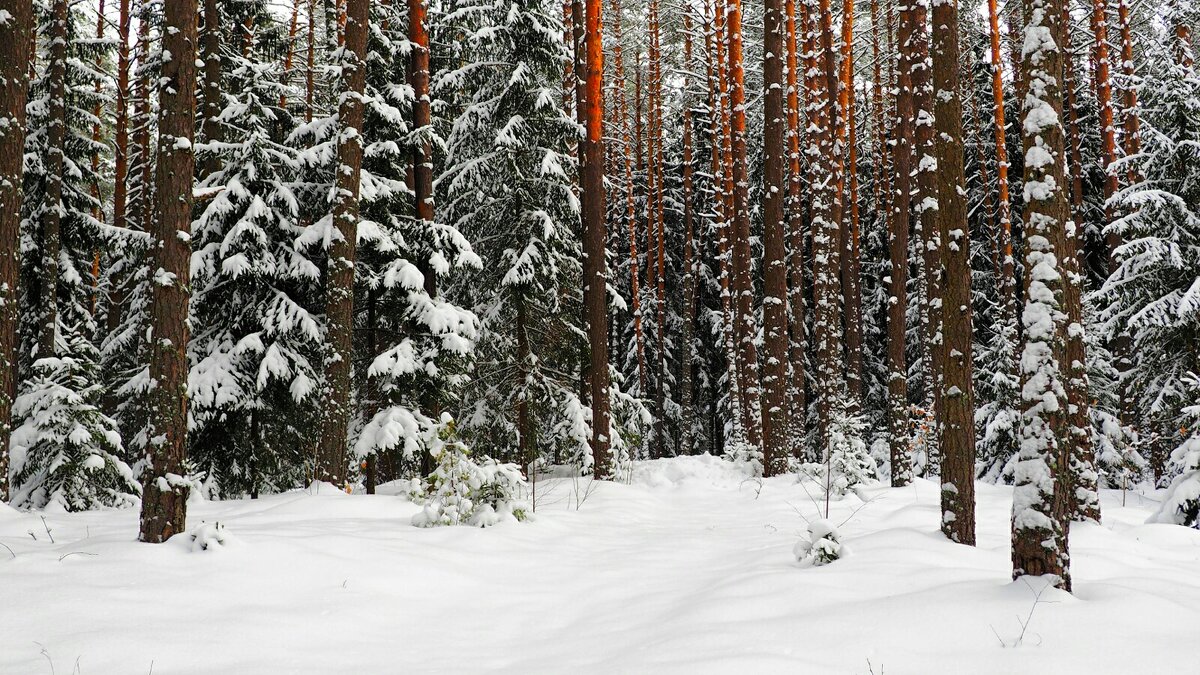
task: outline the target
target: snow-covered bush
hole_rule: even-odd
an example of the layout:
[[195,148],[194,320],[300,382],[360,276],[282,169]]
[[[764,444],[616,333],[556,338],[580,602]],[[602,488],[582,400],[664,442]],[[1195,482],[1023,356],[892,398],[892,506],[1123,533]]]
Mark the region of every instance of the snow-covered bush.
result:
[[1158,511],[1150,518],[1150,522],[1172,523],[1200,529],[1200,432],[1185,441],[1172,453],[1172,464],[1180,469],[1180,473],[1172,482]]
[[842,536],[834,525],[827,520],[821,519],[810,523],[808,527],[808,539],[797,542],[793,552],[800,563],[816,567],[828,564],[849,555],[850,551],[842,542]]
[[205,523],[191,530],[187,534],[186,540],[192,552],[213,551],[229,546],[234,540],[225,526],[221,522]]
[[41,358],[33,365],[34,377],[22,385],[22,391],[13,403],[13,418],[18,424],[11,436],[12,505],[21,507],[42,508],[54,504],[71,512],[102,507],[126,507],[136,505],[140,488],[129,466],[120,459],[122,444],[115,422],[98,408],[99,388],[88,364],[74,357]]
[[425,482],[424,509],[412,517],[412,524],[419,527],[429,527],[453,525],[489,526],[505,520],[526,520],[528,507],[520,497],[526,484],[518,465],[499,463],[489,457],[475,463],[467,446],[454,438],[454,424],[447,417],[443,417],[442,428],[436,441],[430,444],[429,451],[437,464]]
[[861,485],[877,481],[877,468],[864,440],[865,423],[861,415],[854,414],[844,409],[835,409],[831,416],[829,430],[826,484],[835,495],[842,495]]

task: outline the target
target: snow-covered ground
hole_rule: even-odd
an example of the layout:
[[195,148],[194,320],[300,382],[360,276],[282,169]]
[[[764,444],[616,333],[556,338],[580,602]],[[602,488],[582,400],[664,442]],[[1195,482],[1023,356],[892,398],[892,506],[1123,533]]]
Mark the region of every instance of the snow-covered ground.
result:
[[36,514],[0,508],[0,674],[349,673],[782,673],[924,675],[939,673],[1197,673],[1196,627],[1200,625],[1200,532],[1177,526],[1143,524],[1155,504],[1149,497],[1105,493],[1103,526],[1075,526],[1071,535],[1075,595],[1048,589],[1034,605],[1041,582],[1009,582],[1009,487],[978,486],[978,548],[951,544],[939,534],[937,486],[924,479],[904,489],[871,488],[866,505],[853,495],[832,506],[851,555],[823,568],[802,567],[791,554],[817,509],[792,476],[754,482],[729,463],[705,457],[639,463],[630,484],[553,480],[540,482],[536,520],[487,528],[414,528],[409,520],[419,508],[397,495],[347,495],[328,488],[251,500],[192,504],[189,525],[221,522],[228,536],[227,546],[194,552],[183,536],[159,546],[135,543],[135,511]]

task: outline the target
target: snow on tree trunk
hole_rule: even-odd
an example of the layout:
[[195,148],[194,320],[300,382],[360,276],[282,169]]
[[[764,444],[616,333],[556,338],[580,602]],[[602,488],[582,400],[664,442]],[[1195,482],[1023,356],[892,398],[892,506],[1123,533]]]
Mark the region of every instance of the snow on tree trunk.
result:
[[12,404],[16,386],[17,358],[17,326],[19,319],[20,226],[22,209],[23,159],[24,155],[26,104],[29,81],[29,66],[33,16],[31,0],[16,0],[6,4],[6,17],[0,24],[0,503],[6,502],[9,495],[8,477]]
[[146,468],[142,476],[143,494],[139,540],[157,544],[186,529],[186,506],[189,490],[186,477],[187,439],[187,374],[188,316],[194,157],[192,142],[194,130],[197,41],[197,9],[195,0],[180,0],[165,4],[162,67],[158,82],[159,104],[159,132],[152,227],[155,244],[153,252],[150,376],[154,383],[149,424]]
[[1065,513],[1068,486],[1065,372],[1066,317],[1064,310],[1063,242],[1068,219],[1065,185],[1065,153],[1061,115],[1063,94],[1061,88],[1061,0],[1032,0],[1022,48],[1023,68],[1027,91],[1023,106],[1023,143],[1025,151],[1024,197],[1026,204],[1025,250],[1026,298],[1022,319],[1025,330],[1022,337],[1021,376],[1022,398],[1021,445],[1016,464],[1012,519],[1012,558],[1014,579],[1024,575],[1052,575],[1057,586],[1070,591],[1068,532],[1061,515]]

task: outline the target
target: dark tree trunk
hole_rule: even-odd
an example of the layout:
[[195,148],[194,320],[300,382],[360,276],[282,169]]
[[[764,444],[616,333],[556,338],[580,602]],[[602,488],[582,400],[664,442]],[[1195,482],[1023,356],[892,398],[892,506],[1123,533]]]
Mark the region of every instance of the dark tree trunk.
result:
[[[203,29],[201,35],[200,51],[204,66],[204,73],[199,112],[201,119],[201,137],[205,143],[219,143],[224,139],[223,128],[219,118],[223,107],[222,100],[221,38],[222,22],[220,12],[220,2],[216,0],[204,0]],[[202,158],[197,167],[197,179],[201,180],[221,169],[221,160],[217,153],[209,151]]]
[[611,431],[609,401],[608,327],[605,248],[606,244],[603,121],[603,58],[601,0],[586,0],[585,33],[586,58],[584,75],[586,132],[582,154],[582,188],[581,193],[584,236],[584,301],[587,320],[587,332],[590,349],[589,378],[592,413],[592,453],[595,477],[602,479],[612,478],[613,468],[609,448]]
[[164,4],[163,49],[173,57],[164,61],[158,82],[159,104],[158,126],[159,130],[153,212],[150,223],[154,243],[152,263],[157,269],[152,286],[150,377],[156,386],[151,393],[149,442],[143,482],[140,540],[157,544],[186,529],[186,506],[189,490],[183,479],[186,473],[187,433],[188,318],[190,287],[190,239],[194,178],[193,134],[194,130],[197,45],[197,0],[178,0]]
[[945,275],[944,299],[947,307],[943,315],[945,347],[942,399],[942,418],[938,423],[942,461],[941,496],[943,533],[954,542],[975,545],[974,483],[975,471],[975,437],[972,371],[971,279],[964,165],[962,108],[959,87],[960,52],[957,0],[936,2],[933,12],[933,71],[936,130],[938,224],[941,260]]
[[805,308],[804,281],[804,223],[803,182],[800,147],[800,63],[797,39],[796,10],[795,0],[786,0],[787,94],[789,171],[787,192],[788,288],[789,349],[788,422],[788,438],[790,455],[801,459],[807,409],[805,373],[806,331],[804,315]]
[[5,4],[10,18],[0,25],[0,504],[9,499],[8,473],[12,402],[15,394],[17,361],[16,350],[17,325],[19,320],[20,218],[23,197],[22,186],[26,107],[30,70],[33,17],[31,0],[14,0]]
[[763,69],[765,93],[764,118],[764,186],[763,207],[764,229],[764,290],[763,309],[765,358],[762,369],[762,388],[761,401],[763,444],[763,475],[769,477],[785,471],[788,452],[787,387],[788,374],[787,271],[785,253],[785,224],[784,220],[786,124],[784,102],[784,34],[785,22],[783,0],[766,0],[764,19],[764,62]]
[[[330,245],[328,267],[326,271],[326,309],[328,354],[325,365],[326,407],[316,466],[316,479],[340,485],[345,481],[347,469],[346,443],[351,404],[351,386],[350,377],[352,350],[355,248],[359,211],[359,188],[363,151],[361,132],[363,120],[362,94],[365,82],[365,64],[369,0],[348,0],[341,86],[344,92],[338,114],[340,132],[337,150],[336,194],[333,207],[333,223],[338,235]],[[421,0],[413,0],[413,23],[419,26]],[[420,42],[414,40],[414,63],[421,52]]]
[[893,201],[888,233],[890,266],[888,320],[888,345],[889,439],[891,466],[891,484],[896,487],[908,485],[912,479],[912,461],[910,443],[910,415],[908,399],[906,354],[907,288],[909,265],[909,238],[912,195],[912,161],[914,137],[914,99],[912,69],[915,58],[914,41],[916,14],[913,3],[900,8],[898,30],[899,62],[897,70],[896,105],[896,124],[893,130]]
[[41,224],[40,252],[42,261],[39,278],[39,307],[42,311],[37,358],[54,356],[57,318],[57,288],[59,276],[59,260],[61,249],[61,227],[64,206],[62,201],[65,133],[66,80],[69,0],[53,0],[49,39],[48,89],[49,114],[45,168],[46,182]]

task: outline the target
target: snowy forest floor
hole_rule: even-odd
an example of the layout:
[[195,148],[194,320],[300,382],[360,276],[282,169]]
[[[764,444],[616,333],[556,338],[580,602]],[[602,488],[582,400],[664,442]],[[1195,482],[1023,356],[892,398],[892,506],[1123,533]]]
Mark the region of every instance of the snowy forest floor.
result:
[[0,507],[0,674],[333,673],[583,673],[702,672],[927,675],[934,673],[1196,673],[1195,627],[1200,624],[1200,532],[1177,526],[1142,524],[1154,508],[1153,495],[1105,493],[1103,525],[1076,525],[1070,534],[1075,596],[1049,589],[1034,606],[1043,581],[1009,582],[1009,487],[978,485],[978,548],[950,544],[939,532],[937,484],[924,479],[907,488],[870,487],[866,504],[853,494],[834,504],[831,517],[852,553],[821,568],[802,567],[791,553],[817,509],[793,476],[753,482],[733,465],[708,456],[637,463],[630,484],[551,479],[540,482],[536,520],[482,529],[455,527],[420,529],[409,524],[418,507],[397,495],[347,495],[329,487],[250,500],[192,503],[188,524],[222,522],[231,538],[228,546],[194,553],[182,536],[161,547],[135,543],[137,512],[25,513]]

